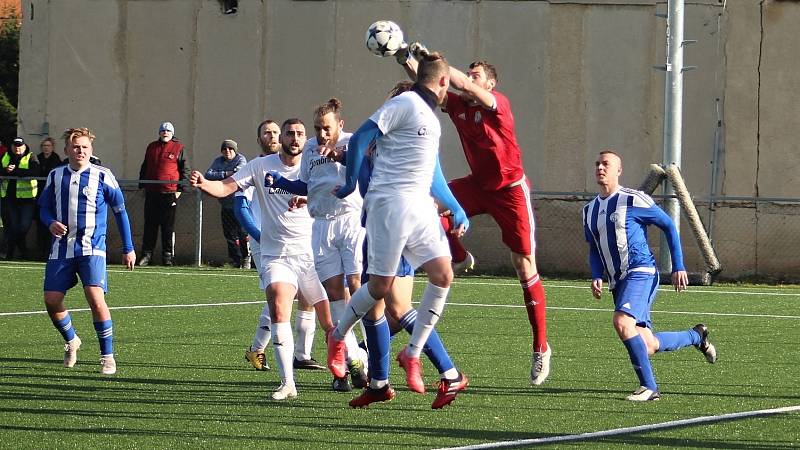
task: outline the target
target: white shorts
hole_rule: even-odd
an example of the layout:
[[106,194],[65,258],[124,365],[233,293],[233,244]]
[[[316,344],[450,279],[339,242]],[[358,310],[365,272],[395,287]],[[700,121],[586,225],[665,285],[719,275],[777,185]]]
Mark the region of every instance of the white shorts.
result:
[[279,282],[291,284],[298,290],[298,295],[312,305],[328,298],[316,273],[312,259],[309,255],[278,256],[262,255],[260,275],[260,288],[265,291],[270,284]]
[[255,239],[251,238],[249,241],[251,260],[256,268],[258,273],[260,274],[261,268],[261,259],[260,244]]
[[362,270],[362,247],[365,231],[360,222],[360,215],[356,213],[351,213],[331,219],[322,219],[318,218],[314,220],[312,230],[312,247],[314,254],[314,262],[319,279],[323,281],[335,276],[343,274],[347,275],[360,274]]
[[441,224],[433,199],[429,196],[414,199],[404,197],[377,195],[373,192],[367,195],[364,205],[367,212],[367,233],[369,241],[368,252],[368,273],[383,276],[395,276],[402,255],[415,268],[433,259],[446,256],[450,258],[451,254],[446,236]]

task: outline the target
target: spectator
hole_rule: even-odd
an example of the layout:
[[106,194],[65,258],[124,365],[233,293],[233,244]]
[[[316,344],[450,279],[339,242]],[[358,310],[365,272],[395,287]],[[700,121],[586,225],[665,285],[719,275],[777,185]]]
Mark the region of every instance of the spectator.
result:
[[46,177],[52,169],[61,164],[61,159],[55,152],[55,139],[48,137],[41,141],[40,146],[40,152],[37,156],[37,160],[39,164],[41,176]]
[[[228,255],[234,267],[249,269],[250,262],[246,235],[234,214],[234,201],[233,194],[219,199],[221,207],[221,220],[223,232],[227,245]],[[238,146],[235,141],[226,138],[221,145],[221,156],[215,158],[205,174],[206,178],[210,180],[223,180],[237,172],[247,163],[246,158],[241,154],[237,153]]]
[[161,232],[162,263],[167,266],[173,266],[174,250],[174,227],[177,202],[183,189],[182,182],[189,178],[189,169],[185,163],[183,144],[174,137],[174,125],[168,121],[159,126],[159,139],[149,144],[140,171],[139,181],[162,181],[162,183],[140,183],[139,188],[146,191],[144,210],[145,217],[142,256],[139,262],[140,267],[151,264],[159,228]]
[[[34,179],[5,179],[0,182],[0,198],[2,198],[2,211],[5,230],[4,236],[7,260],[13,259],[15,251],[18,247],[23,257],[27,256],[26,236],[32,222],[35,212],[35,198],[37,194],[38,182]],[[36,159],[32,157],[32,153],[20,136],[13,140],[12,149],[0,158],[2,169],[2,175],[6,177],[34,177],[39,175],[39,167]]]
[[[62,164],[61,160],[57,153],[54,151],[56,142],[53,138],[47,137],[40,142],[40,152],[37,156],[40,172],[39,176],[43,177],[47,177],[51,170]],[[37,247],[39,254],[39,258],[46,260],[51,246],[51,234],[47,226],[39,220],[36,220],[37,236]],[[36,215],[38,218],[38,211]]]

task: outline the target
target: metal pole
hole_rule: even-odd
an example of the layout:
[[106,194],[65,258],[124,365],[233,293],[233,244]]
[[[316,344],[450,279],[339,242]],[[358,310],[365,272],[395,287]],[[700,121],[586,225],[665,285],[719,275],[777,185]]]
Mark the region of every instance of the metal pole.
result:
[[[684,0],[668,0],[667,37],[665,97],[664,137],[663,158],[664,167],[674,163],[679,169],[681,165],[682,111],[683,77],[684,11]],[[678,201],[674,198],[666,198],[664,202],[664,210],[672,219],[680,231],[680,210]],[[660,248],[660,271],[671,272],[672,267],[669,249],[666,240],[662,233]],[[663,190],[664,196],[674,196],[675,192],[673,188],[669,183],[665,183]]]
[[195,259],[197,268],[202,266],[202,232],[203,210],[202,191],[199,189],[195,189],[196,197],[196,215],[195,220],[196,224],[195,233],[196,240],[195,251]]

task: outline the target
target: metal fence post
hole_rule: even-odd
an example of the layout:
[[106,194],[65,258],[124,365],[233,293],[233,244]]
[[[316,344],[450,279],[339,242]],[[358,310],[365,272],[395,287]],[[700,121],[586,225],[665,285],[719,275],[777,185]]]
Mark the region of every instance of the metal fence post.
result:
[[203,201],[201,189],[195,189],[196,197],[196,212],[195,221],[196,225],[195,230],[196,243],[195,250],[195,256],[196,266],[198,267],[202,266],[202,233],[203,211]]

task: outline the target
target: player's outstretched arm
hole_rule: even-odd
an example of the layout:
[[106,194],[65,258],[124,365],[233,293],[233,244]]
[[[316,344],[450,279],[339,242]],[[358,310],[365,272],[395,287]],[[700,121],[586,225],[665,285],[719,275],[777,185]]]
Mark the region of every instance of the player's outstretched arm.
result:
[[465,212],[452,193],[442,172],[438,156],[437,156],[431,188],[431,194],[438,203],[446,209],[451,211],[453,215],[454,226],[451,232],[460,238],[467,231],[470,225],[469,220]]
[[222,198],[232,194],[238,190],[238,186],[234,180],[230,177],[220,181],[212,181],[205,178],[201,172],[197,171],[192,171],[189,179],[191,186],[195,187],[212,196],[218,198]]
[[338,188],[334,194],[339,198],[344,198],[354,191],[357,185],[359,175],[366,152],[371,142],[383,135],[376,122],[367,119],[351,137],[348,146],[346,165],[345,185]]
[[290,180],[282,176],[279,172],[272,170],[274,171],[269,171],[265,179],[265,187],[276,187],[287,191],[293,194],[301,196],[307,196],[308,194],[307,184],[301,180]]
[[251,238],[260,243],[260,229],[256,224],[253,218],[250,202],[242,195],[238,195],[234,197],[234,214],[237,220]]

